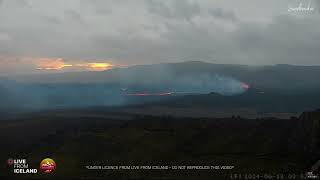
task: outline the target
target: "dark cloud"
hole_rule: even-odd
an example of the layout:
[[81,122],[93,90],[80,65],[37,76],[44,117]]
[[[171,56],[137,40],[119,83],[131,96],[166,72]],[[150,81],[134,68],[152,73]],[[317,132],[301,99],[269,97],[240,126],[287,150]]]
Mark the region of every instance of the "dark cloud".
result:
[[148,9],[148,10],[151,14],[155,14],[166,18],[173,18],[182,19],[190,21],[193,17],[199,15],[201,12],[201,7],[196,2],[192,2],[188,0],[183,0],[167,1],[147,0],[146,2]]
[[320,0],[314,0],[314,3],[318,12],[320,13]]
[[64,12],[66,18],[70,18],[72,20],[70,21],[76,22],[83,23],[85,22],[80,13],[73,10],[68,10]]
[[228,20],[235,21],[237,20],[237,18],[233,12],[229,11],[225,11],[224,9],[220,8],[212,8],[214,9],[209,9],[209,14],[215,17]]
[[29,3],[25,0],[1,0],[4,2],[5,1],[9,3],[11,3],[11,5],[20,7],[21,8],[26,7],[30,7]]
[[51,16],[41,16],[44,20],[51,24],[56,24],[57,25],[62,23],[62,22],[59,18]]
[[[112,7],[115,2],[111,0],[93,0],[95,1],[80,0],[80,5],[81,3],[82,8],[87,8],[91,9],[96,13],[100,15],[107,15],[111,13],[112,11]],[[126,0],[125,0],[122,2],[126,2]],[[118,1],[117,3],[119,3]]]
[[315,40],[320,38],[320,34],[316,29],[320,28],[319,19],[308,19],[289,16],[279,16],[274,18],[272,22],[266,26],[253,24],[250,25],[246,24],[242,24],[237,32],[232,36],[234,37],[237,49],[234,53],[244,57],[248,57],[248,63],[264,64],[268,63],[275,64],[283,63],[294,64],[319,64],[319,60],[320,52],[319,54],[320,41]]
[[[111,59],[122,64],[138,64],[195,60],[201,60],[218,63],[263,64],[301,64],[306,65],[319,64],[320,50],[320,13],[301,15],[287,12],[291,1],[281,1],[273,0],[260,2],[249,0],[241,2],[236,2],[229,0],[219,0],[215,1],[207,0],[200,1],[184,0],[170,0],[158,1],[154,0],[136,1],[97,0],[93,1],[80,0],[32,1],[25,1],[29,6],[21,6],[17,0],[11,0],[3,3],[0,13],[0,55],[16,57],[60,57],[72,60],[83,59]],[[319,0],[315,0],[314,6],[319,6]]]

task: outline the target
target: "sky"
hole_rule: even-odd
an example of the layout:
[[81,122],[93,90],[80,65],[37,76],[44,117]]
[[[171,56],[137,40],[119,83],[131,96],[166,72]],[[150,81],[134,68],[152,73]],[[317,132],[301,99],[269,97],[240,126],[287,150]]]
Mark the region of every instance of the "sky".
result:
[[190,61],[202,61],[223,64],[269,65],[275,64],[320,65],[320,0],[176,0],[53,0],[0,0],[0,75],[48,72],[73,71],[97,71],[110,69],[114,67],[124,67],[139,64],[148,64]]

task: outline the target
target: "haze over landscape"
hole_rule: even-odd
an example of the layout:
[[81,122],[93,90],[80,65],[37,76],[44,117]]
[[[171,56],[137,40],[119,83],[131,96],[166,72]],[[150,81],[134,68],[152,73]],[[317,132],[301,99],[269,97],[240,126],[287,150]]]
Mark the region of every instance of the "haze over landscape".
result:
[[[305,179],[311,174],[320,178],[320,38],[320,0],[243,0],[239,1],[227,0],[56,0],[0,0],[0,148],[0,160],[5,161],[9,158],[27,157],[31,166],[38,165],[42,157],[51,157],[61,164],[52,177],[76,179],[107,178],[138,179],[230,179],[230,174],[253,173],[275,173]],[[232,170],[202,171],[142,171],[88,171],[86,163],[136,165],[158,164],[171,165],[203,165],[213,163],[235,166]],[[12,166],[0,166],[0,178],[18,177],[12,173]],[[46,174],[37,173],[31,178],[42,179]]]

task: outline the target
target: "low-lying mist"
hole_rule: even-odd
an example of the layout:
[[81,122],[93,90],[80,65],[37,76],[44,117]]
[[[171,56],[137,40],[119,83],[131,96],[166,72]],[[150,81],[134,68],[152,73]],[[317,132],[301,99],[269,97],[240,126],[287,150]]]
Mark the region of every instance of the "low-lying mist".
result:
[[[0,81],[0,108],[13,108],[17,107],[25,109],[42,109],[62,107],[76,107],[99,106],[117,106],[144,103],[147,98],[148,102],[157,101],[187,94],[202,94],[217,93],[223,95],[233,95],[245,92],[246,88],[242,82],[232,78],[210,73],[182,74],[170,71],[169,69],[159,65],[156,69],[152,68],[147,69],[135,68],[123,69],[115,75],[111,76],[106,76],[106,82],[95,83],[19,83],[12,81]],[[140,96],[138,95],[149,96],[142,98],[132,96]]]

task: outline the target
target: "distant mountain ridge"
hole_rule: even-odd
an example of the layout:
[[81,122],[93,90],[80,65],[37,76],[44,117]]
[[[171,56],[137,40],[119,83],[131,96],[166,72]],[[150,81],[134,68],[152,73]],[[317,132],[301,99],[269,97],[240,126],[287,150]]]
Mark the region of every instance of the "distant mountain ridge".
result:
[[155,79],[159,76],[165,75],[168,72],[183,76],[187,74],[196,76],[201,73],[215,74],[232,78],[245,82],[254,87],[265,90],[286,91],[302,91],[316,89],[320,89],[320,82],[317,77],[320,77],[320,66],[301,66],[281,64],[277,65],[259,66],[238,65],[226,64],[215,64],[197,61],[187,61],[189,62],[147,65],[139,65],[126,68],[117,68],[101,72],[73,72],[57,74],[52,74],[27,76],[21,77],[18,76],[13,79],[21,82],[44,83],[115,83],[124,79],[128,79],[133,76],[149,79],[151,81]]
[[[258,112],[301,112],[320,108],[320,82],[317,77],[320,77],[320,66],[296,66],[288,65],[258,66],[215,64],[192,61],[190,62],[134,66],[127,68],[118,68],[100,72],[79,72],[17,77],[12,80],[0,79],[0,109],[35,108],[74,107],[128,105],[145,104],[150,106],[183,107],[205,107],[225,109],[242,108],[254,109]],[[136,94],[169,94],[165,96],[130,96]]]

